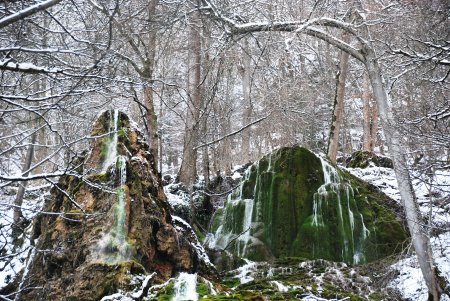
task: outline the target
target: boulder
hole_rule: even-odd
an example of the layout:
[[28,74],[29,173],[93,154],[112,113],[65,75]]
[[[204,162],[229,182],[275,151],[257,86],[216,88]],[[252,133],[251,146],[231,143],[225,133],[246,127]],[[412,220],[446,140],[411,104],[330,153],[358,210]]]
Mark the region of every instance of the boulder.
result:
[[372,152],[366,151],[357,151],[353,153],[350,157],[346,159],[345,165],[350,168],[364,168],[376,166],[378,167],[393,168],[393,163],[390,158],[378,155]]
[[400,252],[408,237],[398,205],[373,187],[331,164],[304,148],[298,146],[281,148],[259,160],[248,169],[240,187],[233,192],[224,206],[217,211],[211,224],[211,235],[208,243],[210,248],[230,252],[235,255],[258,261],[270,261],[281,258],[296,257],[311,259],[322,259],[353,264],[360,264],[376,260]]

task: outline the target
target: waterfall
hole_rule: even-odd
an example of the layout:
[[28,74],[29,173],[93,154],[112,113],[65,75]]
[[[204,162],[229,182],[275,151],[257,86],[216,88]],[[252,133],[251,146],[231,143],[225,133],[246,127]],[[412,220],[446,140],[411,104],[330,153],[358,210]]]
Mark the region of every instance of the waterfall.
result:
[[[357,264],[365,261],[363,250],[364,241],[369,237],[370,232],[364,224],[363,215],[359,212],[355,202],[353,189],[349,184],[344,182],[336,169],[324,159],[320,158],[324,177],[324,184],[319,187],[313,198],[313,206],[312,225],[316,230],[316,235],[313,247],[313,257],[327,257],[328,250],[323,250],[329,247],[326,242],[328,235],[338,235],[340,241],[341,253],[341,260],[345,262]],[[334,224],[329,222],[324,216],[336,216],[338,222]]]
[[126,217],[125,204],[124,185],[126,181],[126,160],[124,156],[118,156],[116,165],[118,165],[119,171],[119,181],[120,185],[117,189],[117,199],[118,201],[116,209],[116,223],[115,227],[116,239],[119,243],[124,243],[126,240],[126,231],[125,227],[126,227],[125,223]]
[[115,190],[117,203],[114,207],[114,220],[113,225],[109,231],[103,237],[98,243],[96,252],[100,261],[112,264],[118,263],[124,261],[129,260],[133,251],[133,247],[129,243],[127,239],[126,206],[126,200],[125,195],[127,175],[126,174],[126,157],[122,155],[118,155],[117,147],[118,139],[119,110],[114,110],[111,114],[109,129],[110,135],[106,149],[107,153],[102,168],[102,172],[107,172],[110,168],[112,177],[118,185]]
[[[208,237],[207,245],[211,248],[227,249],[228,250],[233,249],[235,254],[242,257],[245,257],[248,244],[251,240],[252,220],[254,203],[254,199],[244,198],[244,188],[245,182],[249,180],[250,172],[250,167],[245,173],[242,181],[240,187],[229,194],[223,210],[223,217],[225,218],[214,234]],[[241,212],[245,213],[242,215],[239,213]]]
[[118,132],[118,120],[119,112],[116,108],[113,112],[113,118],[110,118],[109,133],[109,138],[107,148],[106,158],[105,158],[102,169],[102,172],[106,172],[110,166],[116,163],[117,158],[117,154]]
[[239,247],[238,251],[238,255],[241,256],[245,256],[246,248],[247,248],[248,242],[251,238],[250,231],[251,231],[252,217],[254,201],[254,199],[244,199],[243,202],[245,202],[245,208],[243,224],[243,233],[240,237],[239,239],[243,244],[242,253]]
[[174,301],[197,301],[199,298],[197,291],[196,293],[197,278],[197,274],[191,274],[183,272],[178,275],[175,281],[174,286],[175,293],[172,299]]

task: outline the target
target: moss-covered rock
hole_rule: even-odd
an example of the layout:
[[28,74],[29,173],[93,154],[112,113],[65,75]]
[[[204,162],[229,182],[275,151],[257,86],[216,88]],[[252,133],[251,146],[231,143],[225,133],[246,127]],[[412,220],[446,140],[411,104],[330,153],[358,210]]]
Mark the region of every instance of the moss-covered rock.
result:
[[397,207],[388,197],[367,184],[345,172],[336,168],[303,147],[286,147],[264,157],[249,168],[240,188],[234,191],[221,212],[216,213],[212,224],[215,229],[215,236],[210,242],[210,246],[231,252],[236,255],[259,261],[286,257],[319,258],[350,263],[362,263],[376,260],[400,251],[407,237],[402,220],[390,206]]
[[366,151],[355,151],[351,156],[351,157],[346,160],[346,166],[352,168],[366,168],[371,166],[375,166],[389,168],[393,168],[393,163],[391,159],[383,156],[379,156],[372,152]]
[[[152,282],[165,281],[180,271],[199,272],[206,273],[210,271],[198,249],[199,244],[195,235],[189,226],[174,220],[169,213],[169,208],[153,158],[141,134],[124,113],[108,111],[100,115],[93,128],[92,136],[97,138],[92,141],[90,155],[84,161],[84,171],[80,170],[80,176],[63,176],[44,205],[43,211],[55,214],[40,215],[34,230],[39,239],[36,245],[38,251],[30,265],[30,269],[23,286],[35,288],[22,291],[18,299],[23,300],[99,300],[102,296],[116,292],[120,289],[129,289],[131,275],[155,272]],[[115,151],[112,159],[110,153],[103,152]]]

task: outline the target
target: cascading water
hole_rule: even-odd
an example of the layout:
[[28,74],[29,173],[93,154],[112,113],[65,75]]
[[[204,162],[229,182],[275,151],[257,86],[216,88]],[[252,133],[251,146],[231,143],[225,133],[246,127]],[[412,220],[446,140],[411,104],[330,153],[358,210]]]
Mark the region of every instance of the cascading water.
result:
[[178,274],[180,275],[175,279],[174,288],[175,293],[171,301],[196,301],[200,298],[196,290],[197,280],[197,274],[183,273]]
[[116,163],[117,159],[117,154],[118,132],[118,122],[119,112],[117,109],[113,111],[113,118],[110,118],[109,134],[109,138],[107,146],[107,151],[105,159],[103,165],[102,172],[106,172],[110,166]]
[[[324,178],[324,184],[322,184],[314,195],[312,225],[316,230],[316,238],[313,247],[313,256],[319,258],[327,257],[327,252],[330,247],[327,243],[326,237],[332,233],[338,235],[340,243],[342,261],[356,264],[365,262],[365,257],[363,251],[364,242],[371,233],[364,224],[363,215],[359,212],[355,202],[354,192],[351,186],[343,181],[336,169],[326,161],[321,158],[322,167]],[[335,218],[335,223],[329,219],[334,216]],[[324,218],[326,215],[328,219]]]
[[[240,188],[228,196],[223,216],[230,217],[219,226],[214,236],[210,237],[208,244],[210,248],[231,249],[235,251],[233,253],[245,258],[247,247],[252,238],[251,235],[253,210],[254,204],[254,199],[247,198],[243,198],[244,194],[244,185],[241,185]],[[250,174],[249,170],[247,170],[244,176],[243,182],[248,181]],[[242,209],[244,213],[242,217],[240,213]]]
[[340,171],[305,148],[295,147],[279,149],[256,162],[248,168],[241,182],[240,188],[234,190],[223,207],[217,210],[211,223],[212,234],[207,236],[208,247],[225,250],[235,255],[255,261],[270,260],[274,258],[295,257],[341,261],[351,264],[357,264],[375,260],[392,252],[388,246],[391,242],[398,243],[398,239],[390,234],[391,230],[383,230],[388,223],[396,229],[391,232],[403,239],[400,225],[393,214],[386,211],[383,205],[384,196],[373,191],[362,182],[352,176]]
[[[130,259],[133,248],[127,241],[126,208],[125,190],[126,176],[126,157],[118,154],[117,150],[118,138],[119,110],[114,110],[110,124],[110,137],[108,141],[106,157],[103,164],[102,171],[104,172],[111,171],[111,177],[114,183],[118,182],[119,186],[115,189],[117,197],[117,203],[114,207],[114,221],[113,226],[107,234],[99,241],[98,250],[99,256],[101,261],[113,264]],[[118,177],[118,181],[114,180],[117,175]]]

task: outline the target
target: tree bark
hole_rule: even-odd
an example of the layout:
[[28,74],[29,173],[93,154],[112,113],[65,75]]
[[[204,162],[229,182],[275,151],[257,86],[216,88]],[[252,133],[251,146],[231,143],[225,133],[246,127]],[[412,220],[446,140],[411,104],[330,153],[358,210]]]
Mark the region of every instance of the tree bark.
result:
[[157,121],[157,116],[154,107],[153,90],[151,86],[151,81],[147,79],[147,82],[144,88],[144,100],[146,108],[146,120],[148,135],[148,140],[150,147],[150,151],[153,157],[154,162],[157,167],[158,157],[158,144]]
[[196,14],[193,19],[193,25],[190,26],[189,53],[188,88],[189,99],[187,107],[185,133],[183,153],[182,161],[178,176],[180,182],[182,182],[189,187],[194,184],[197,173],[197,157],[198,153],[196,147],[199,141],[200,116],[201,104],[201,93],[200,89],[201,81],[201,46],[200,27],[197,26],[198,17]]
[[363,89],[362,93],[363,107],[363,150],[366,151],[372,151],[371,146],[372,135],[371,131],[370,100],[370,95],[369,86],[370,84],[368,76],[366,72],[364,72],[363,81]]
[[[243,114],[243,119],[242,124],[243,126],[247,125],[250,121],[253,110],[253,105],[250,97],[251,85],[251,76],[250,71],[251,61],[251,57],[245,53],[242,56],[242,65],[239,69],[242,79],[243,99],[245,108]],[[242,139],[241,148],[242,162],[246,163],[250,161],[250,146],[251,128],[247,128],[247,129],[243,131],[241,135]],[[245,47],[248,51],[248,42],[245,42]]]
[[375,147],[377,144],[378,124],[378,108],[376,104],[373,100],[371,100],[372,104],[371,109],[372,109],[371,113],[370,138],[371,136],[370,143],[370,151],[372,151],[373,152]]
[[[149,31],[147,39],[148,39],[145,63],[142,72],[143,77],[142,79],[144,86],[144,103],[146,107],[146,119],[148,134],[148,140],[150,147],[150,151],[153,157],[155,163],[155,167],[158,166],[158,144],[159,140],[158,138],[157,117],[154,104],[153,85],[153,74],[155,65],[156,45],[156,29],[153,28]],[[148,15],[150,21],[156,17],[156,10],[159,0],[151,0],[148,9]]]
[[403,144],[401,140],[401,135],[396,126],[393,114],[389,105],[388,96],[382,80],[380,68],[379,68],[374,50],[366,45],[363,50],[366,58],[365,63],[371,83],[375,99],[377,103],[381,122],[384,132],[389,150],[394,164],[394,168],[403,205],[406,215],[407,224],[411,234],[412,242],[417,255],[420,267],[429,291],[438,300],[441,293],[441,289],[438,284],[432,263],[430,261],[431,255],[428,250],[431,250],[429,238],[421,227],[421,222],[415,193],[412,186],[405,155],[403,153]]
[[[29,182],[25,181],[20,183],[16,197],[14,201],[13,219],[12,232],[13,242],[15,245],[18,241],[19,236],[23,233],[24,229],[23,216],[21,208],[22,208],[25,191],[28,183]],[[37,131],[34,131],[31,136],[31,140],[29,145],[27,151],[24,164],[22,170],[22,176],[24,177],[28,176],[34,154],[36,139],[37,141]]]
[[[334,101],[332,122],[330,132],[328,148],[327,155],[331,162],[336,163],[337,152],[339,145],[339,137],[340,129],[342,124],[344,107],[344,103],[345,89],[346,79],[348,71],[348,65],[349,55],[346,51],[341,51],[340,58],[339,71],[337,81],[335,97]],[[349,39],[348,34],[344,33],[342,38],[345,43],[348,43]]]

